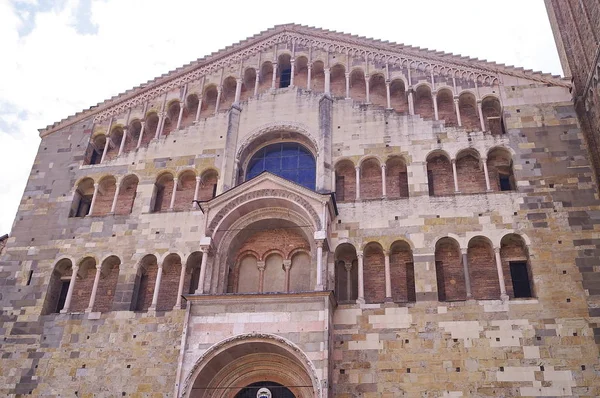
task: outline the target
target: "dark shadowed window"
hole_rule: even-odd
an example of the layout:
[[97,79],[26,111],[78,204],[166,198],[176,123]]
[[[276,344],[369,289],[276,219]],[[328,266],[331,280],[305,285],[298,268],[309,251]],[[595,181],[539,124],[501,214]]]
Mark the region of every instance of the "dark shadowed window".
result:
[[299,184],[313,190],[315,189],[316,171],[316,165],[314,157],[306,148],[299,144],[295,143],[280,143],[273,144],[261,149],[254,155],[249,163],[246,178],[248,180],[256,176],[264,171],[268,171],[272,173]]

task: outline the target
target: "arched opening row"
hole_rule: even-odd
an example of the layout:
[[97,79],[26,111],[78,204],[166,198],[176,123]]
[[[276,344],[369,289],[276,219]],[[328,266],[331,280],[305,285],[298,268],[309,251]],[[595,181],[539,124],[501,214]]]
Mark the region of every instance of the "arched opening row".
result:
[[[446,237],[437,241],[435,247],[435,268],[438,297],[439,301],[457,301],[470,299],[533,298],[533,283],[527,247],[522,237],[516,234],[508,234],[502,238],[500,247],[494,248],[488,238],[480,236],[470,239],[467,249],[462,249],[456,240]],[[371,242],[364,246],[363,251],[358,252],[352,244],[346,243],[339,245],[335,252],[335,289],[336,297],[339,302],[353,302],[357,300],[369,303],[398,302],[411,302],[416,300],[415,275],[415,268],[411,246],[406,241],[396,241],[386,250],[378,242]]]
[[[94,257],[86,257],[75,263],[70,259],[64,258],[56,262],[48,287],[43,313],[96,312],[108,312],[112,310],[116,292],[119,288],[119,276],[121,260],[115,255],[105,258],[99,266]],[[183,266],[180,255],[173,253],[167,255],[161,263],[154,255],[145,255],[138,265],[132,297],[129,309],[135,311],[144,311],[149,310],[164,311],[182,308],[181,294],[194,294],[198,290],[203,253],[199,251],[190,254]]]
[[[111,214],[118,215],[126,215],[131,213],[135,202],[139,180],[137,176],[132,174],[121,178],[113,176],[104,176],[97,183],[90,177],[82,179],[76,186],[70,210],[69,217],[102,216]],[[168,211],[177,211],[197,208],[197,202],[209,200],[215,196],[218,178],[218,173],[212,169],[208,169],[198,176],[194,170],[185,170],[176,176],[170,172],[163,173],[158,176],[155,183],[150,208],[152,212]]]
[[[450,159],[447,153],[440,151],[434,151],[427,158],[427,173],[428,191],[430,196],[449,195],[459,193],[473,194],[478,193],[516,190],[516,182],[514,177],[512,159],[510,152],[503,148],[496,147],[489,151],[486,158],[482,158],[475,149],[466,149],[459,152],[455,159]],[[384,163],[373,157],[362,160],[357,167],[350,159],[344,159],[335,164],[335,184],[336,200],[342,202],[363,199],[392,198],[407,198],[409,194],[409,177],[406,163],[401,156],[391,156]]]

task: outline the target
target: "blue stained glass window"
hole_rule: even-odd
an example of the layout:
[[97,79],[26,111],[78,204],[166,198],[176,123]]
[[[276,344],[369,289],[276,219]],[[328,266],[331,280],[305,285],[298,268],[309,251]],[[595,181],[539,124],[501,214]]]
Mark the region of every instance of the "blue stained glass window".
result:
[[273,144],[259,150],[252,158],[249,163],[246,179],[251,179],[264,171],[268,171],[272,173],[299,184],[313,190],[315,189],[316,171],[316,165],[314,157],[306,148],[299,144],[295,143],[280,143]]

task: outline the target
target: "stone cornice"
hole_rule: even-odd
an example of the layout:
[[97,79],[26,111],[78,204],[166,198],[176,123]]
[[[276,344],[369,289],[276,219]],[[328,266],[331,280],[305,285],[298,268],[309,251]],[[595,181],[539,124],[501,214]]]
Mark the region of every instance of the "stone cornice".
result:
[[292,42],[332,52],[345,53],[355,57],[361,57],[367,60],[385,62],[392,65],[404,66],[409,68],[430,71],[435,74],[449,75],[473,80],[490,85],[497,82],[500,74],[510,75],[544,83],[568,87],[568,83],[559,77],[459,56],[344,34],[300,25],[290,24],[275,27],[168,73],[154,80],[119,95],[40,130],[40,136],[44,136],[95,114],[94,124],[125,112],[129,108],[138,106],[165,93],[198,79],[219,69],[239,62],[280,43]]

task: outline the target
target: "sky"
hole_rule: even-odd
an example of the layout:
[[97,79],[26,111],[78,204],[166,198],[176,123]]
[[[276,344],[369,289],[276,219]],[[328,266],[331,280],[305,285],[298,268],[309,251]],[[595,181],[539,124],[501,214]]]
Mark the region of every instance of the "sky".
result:
[[562,73],[543,0],[456,0],[382,1],[373,3],[305,0],[286,3],[271,1],[255,1],[123,0],[0,0],[0,160],[0,236],[10,232],[40,141],[38,129],[53,123],[189,62],[202,57],[278,24],[296,23],[479,58],[556,74]]

